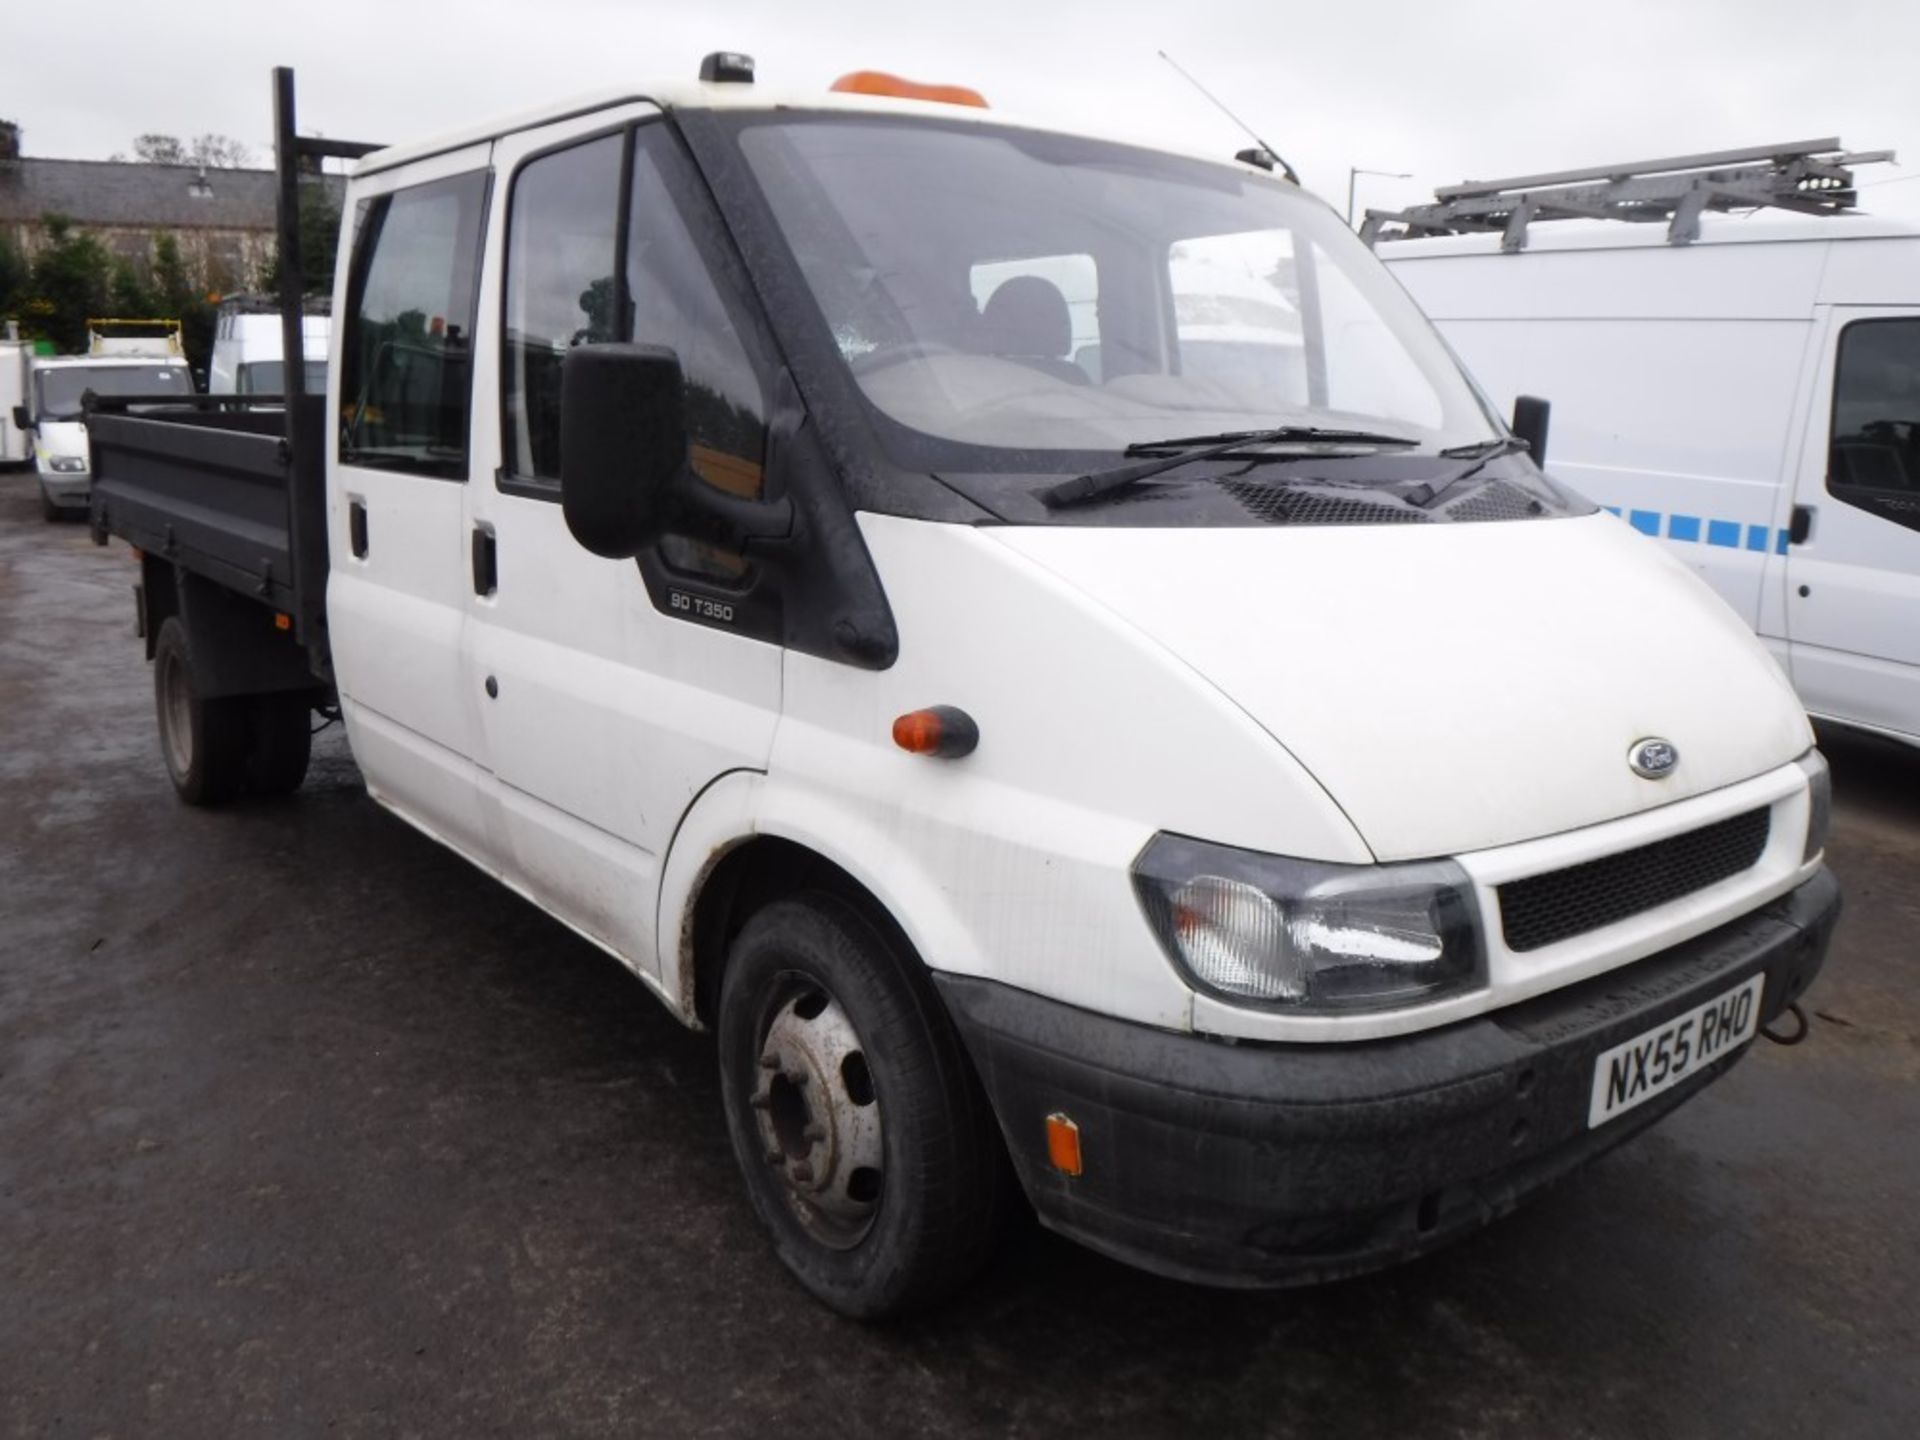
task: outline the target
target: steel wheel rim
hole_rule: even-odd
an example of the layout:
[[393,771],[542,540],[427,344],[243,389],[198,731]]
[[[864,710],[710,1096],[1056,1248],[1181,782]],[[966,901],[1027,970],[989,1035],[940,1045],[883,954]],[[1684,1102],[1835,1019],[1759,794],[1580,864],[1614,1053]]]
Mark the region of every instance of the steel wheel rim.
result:
[[879,1214],[884,1172],[884,1139],[879,1102],[860,1036],[832,993],[810,977],[789,974],[777,988],[756,1029],[758,1044],[750,1099],[763,1164],[771,1170],[789,1210],[814,1239],[831,1249],[848,1250],[863,1242]]
[[192,768],[192,698],[182,666],[170,653],[162,663],[161,685],[163,726],[163,740],[168,762],[176,775],[185,776]]

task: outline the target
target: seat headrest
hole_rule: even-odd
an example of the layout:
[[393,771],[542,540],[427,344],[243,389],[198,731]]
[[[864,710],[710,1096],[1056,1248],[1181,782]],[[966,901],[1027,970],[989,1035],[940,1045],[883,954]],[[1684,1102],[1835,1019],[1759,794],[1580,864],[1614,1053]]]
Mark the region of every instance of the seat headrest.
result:
[[1043,277],[1013,276],[995,289],[981,312],[986,352],[1007,356],[1065,358],[1072,344],[1072,327],[1068,304],[1059,288]]

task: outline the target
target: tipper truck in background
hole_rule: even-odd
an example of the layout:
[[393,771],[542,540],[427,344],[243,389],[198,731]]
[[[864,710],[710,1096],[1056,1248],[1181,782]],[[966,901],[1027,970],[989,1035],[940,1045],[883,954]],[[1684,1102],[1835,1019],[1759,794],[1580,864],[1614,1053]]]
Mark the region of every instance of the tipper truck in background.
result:
[[48,521],[85,515],[92,486],[84,404],[86,396],[144,396],[166,401],[192,395],[194,389],[177,320],[91,319],[89,324],[89,347],[86,355],[27,354],[24,397],[12,405],[10,416],[14,429],[29,438],[44,516]]
[[1484,404],[1421,315],[1331,209],[1252,160],[1147,149],[1002,119],[974,93],[859,71],[825,94],[768,94],[743,55],[715,53],[694,82],[634,84],[400,148],[298,138],[289,71],[276,76],[282,256],[297,255],[294,203],[303,158],[352,156],[325,395],[306,391],[298,264],[283,271],[284,401],[212,396],[160,413],[93,412],[95,533],[133,544],[165,766],[189,803],[294,790],[306,766],[310,711],[341,715],[370,795],[619,959],[684,1022],[716,1032],[724,1116],[752,1205],[790,1271],[828,1306],[870,1317],[932,1304],[976,1271],[1019,1192],[1051,1227],[1135,1265],[1216,1285],[1302,1284],[1391,1264],[1477,1227],[1686,1102],[1790,1009],[1821,967],[1840,901],[1824,862],[1828,777],[1791,688],[1736,617],[1688,570],[1537,468],[1538,407],[1512,431]]

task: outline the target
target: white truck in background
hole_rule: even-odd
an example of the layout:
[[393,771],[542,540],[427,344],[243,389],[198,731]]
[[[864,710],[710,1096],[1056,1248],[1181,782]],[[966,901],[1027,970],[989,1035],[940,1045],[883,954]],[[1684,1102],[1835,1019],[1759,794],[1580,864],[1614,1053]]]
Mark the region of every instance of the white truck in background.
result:
[[24,393],[8,410],[13,429],[28,437],[45,520],[85,516],[91,490],[91,467],[83,401],[87,395],[177,397],[192,396],[194,386],[182,346],[179,321],[89,320],[89,354],[74,356],[26,355]]
[[[1397,220],[1417,237],[1379,242],[1378,252],[1498,405],[1532,389],[1553,401],[1553,473],[1686,561],[1757,632],[1814,716],[1920,744],[1920,228],[1850,212],[1850,180],[1807,204],[1808,182],[1866,156],[1829,157],[1834,141],[1443,189],[1436,204],[1368,221],[1378,230]],[[1774,204],[1804,213],[1715,214],[1675,218],[1705,172],[1740,205],[1777,192]],[[1611,203],[1642,223],[1552,215],[1604,212]],[[1517,228],[1513,218],[1530,197],[1534,209]]]
[[[284,348],[278,297],[246,294],[225,297],[219,306],[207,383],[208,394],[285,395]],[[302,318],[306,393],[318,394],[325,390],[330,337],[330,298],[320,297],[307,300]]]
[[15,322],[7,321],[5,335],[0,337],[0,467],[11,467],[32,461],[31,431],[17,424],[15,407],[26,404],[29,392],[29,362],[34,352],[34,343],[20,338]]

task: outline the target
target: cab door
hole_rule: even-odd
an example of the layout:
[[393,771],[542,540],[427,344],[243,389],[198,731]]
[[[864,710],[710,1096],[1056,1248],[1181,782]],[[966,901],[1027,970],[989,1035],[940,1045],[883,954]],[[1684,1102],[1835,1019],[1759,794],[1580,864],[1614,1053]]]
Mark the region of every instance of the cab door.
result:
[[1814,410],[1802,461],[1788,551],[1785,598],[1794,682],[1804,702],[1813,714],[1920,739],[1920,307],[1843,306],[1832,309]]
[[351,260],[334,307],[343,327],[330,390],[337,408],[328,441],[329,622],[338,686],[357,761],[374,796],[470,856],[484,856],[489,836],[477,764],[480,742],[478,706],[466,680],[468,579],[464,543],[466,494],[478,472],[468,442],[480,253],[490,186],[488,147],[481,144],[381,174],[357,184]]
[[482,313],[492,317],[480,347],[484,380],[474,428],[479,480],[467,489],[467,610],[484,754],[509,878],[544,906],[645,973],[658,971],[654,930],[661,859],[689,802],[720,774],[766,768],[781,697],[781,649],[775,641],[696,621],[646,574],[672,568],[676,592],[744,606],[760,581],[738,558],[670,540],[640,563],[596,558],[571,538],[559,505],[560,364],[573,346],[622,339],[671,346],[686,372],[692,461],[705,477],[742,493],[760,493],[766,440],[766,350],[723,257],[730,253],[676,139],[651,106],[635,105],[509,138],[495,147],[498,189]]

